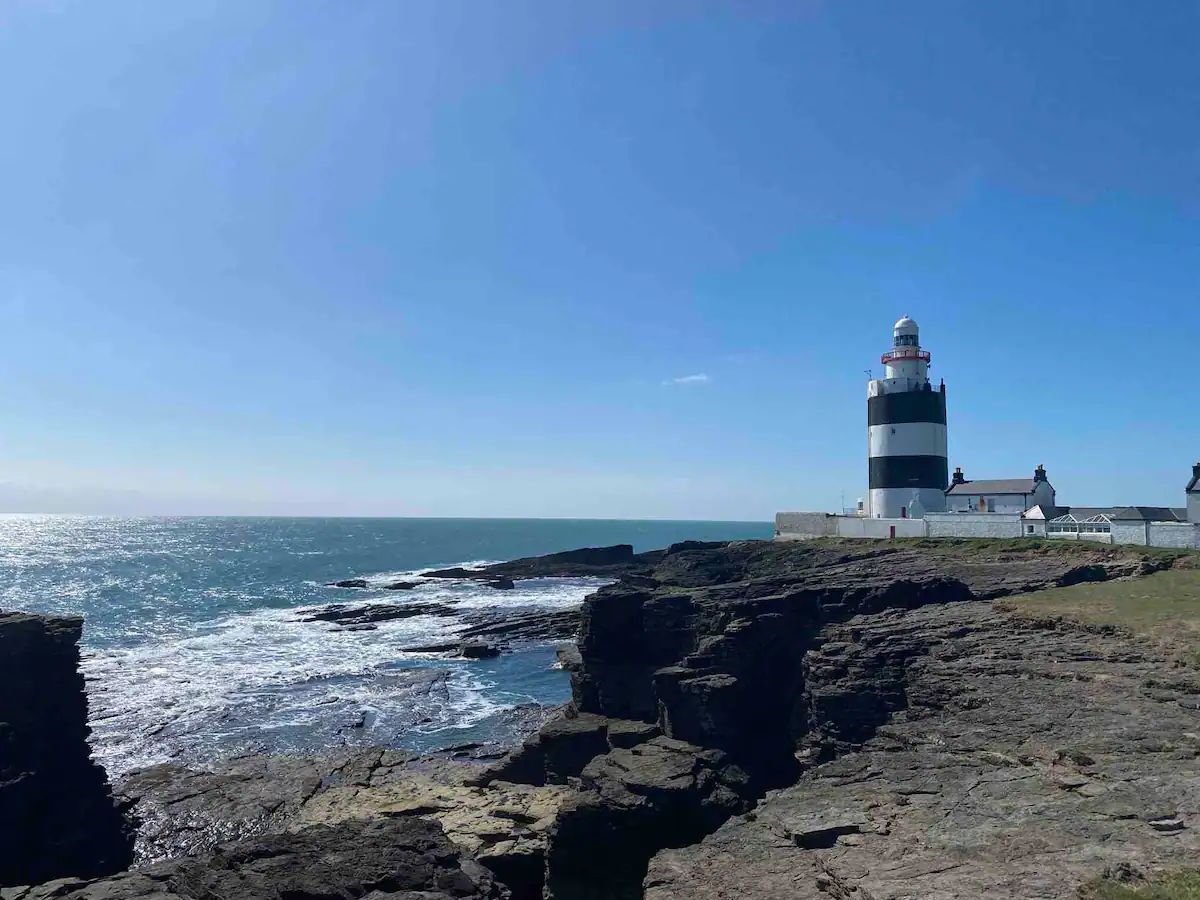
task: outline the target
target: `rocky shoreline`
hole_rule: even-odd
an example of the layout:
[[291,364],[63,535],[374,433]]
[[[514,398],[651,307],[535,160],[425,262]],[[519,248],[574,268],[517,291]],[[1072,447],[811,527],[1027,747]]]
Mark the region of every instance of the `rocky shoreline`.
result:
[[[1200,840],[1200,673],[1172,667],[1153,646],[1123,633],[1020,619],[988,601],[1008,595],[1082,582],[1141,577],[1174,564],[1171,554],[1142,554],[1122,548],[962,542],[686,543],[645,555],[626,547],[594,549],[506,563],[452,576],[487,580],[586,575],[612,580],[575,611],[475,625],[463,640],[578,637],[559,653],[571,675],[573,702],[505,757],[488,763],[378,749],[312,757],[244,757],[202,772],[162,765],[130,775],[118,785],[119,801],[140,821],[134,874],[0,891],[3,899],[143,897],[412,897],[617,898],[843,898],[1068,897],[1090,878],[1118,868],[1151,872],[1195,862]],[[60,868],[56,875],[103,874]]]

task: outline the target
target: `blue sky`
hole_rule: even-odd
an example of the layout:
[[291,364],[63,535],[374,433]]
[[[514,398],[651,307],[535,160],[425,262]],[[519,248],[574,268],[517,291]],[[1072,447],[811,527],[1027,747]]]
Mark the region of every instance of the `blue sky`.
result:
[[513,2],[69,2],[5,0],[0,14],[0,509],[105,512],[768,518],[778,509],[831,509],[865,492],[865,381],[902,313],[914,315],[949,391],[951,461],[975,477],[1021,476],[1044,462],[1063,502],[1177,504],[1200,448],[1195,372],[1200,319],[1200,83],[1194,55],[1200,8],[1192,2],[1123,3]]

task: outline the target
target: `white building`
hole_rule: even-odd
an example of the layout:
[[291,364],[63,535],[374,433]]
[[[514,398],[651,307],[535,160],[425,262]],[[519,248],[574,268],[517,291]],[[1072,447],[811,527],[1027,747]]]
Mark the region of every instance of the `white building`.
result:
[[1056,492],[1048,480],[1045,468],[1039,464],[1034,471],[1033,478],[988,480],[966,480],[961,468],[956,468],[948,491],[945,509],[949,512],[1012,513],[1024,513],[1033,507],[1040,506],[1053,509],[1056,504]]

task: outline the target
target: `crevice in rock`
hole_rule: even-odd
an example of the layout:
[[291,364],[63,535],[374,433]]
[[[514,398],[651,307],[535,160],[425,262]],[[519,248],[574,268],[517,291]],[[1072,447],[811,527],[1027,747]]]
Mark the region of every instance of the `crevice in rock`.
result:
[[[830,628],[856,615],[971,599],[968,587],[948,578],[817,587],[704,610],[689,598],[671,597],[663,609],[653,595],[618,593],[617,610],[622,627],[640,626],[642,634],[627,634],[622,646],[644,656],[609,660],[615,666],[592,668],[588,628],[600,611],[585,612],[582,678],[593,680],[578,697],[593,708],[577,715],[571,741],[580,748],[579,730],[603,731],[603,713],[613,709],[629,714],[645,710],[642,686],[622,698],[615,684],[628,685],[630,672],[640,669],[649,680],[662,736],[597,756],[579,770],[580,794],[561,811],[549,842],[545,896],[554,900],[640,899],[649,861],[658,851],[697,843],[734,815],[749,811],[767,790],[793,784],[805,766],[824,761],[867,739],[895,712],[908,706],[904,670],[913,656],[925,650],[911,641],[849,664],[848,653],[856,635]],[[575,774],[550,771],[554,736],[541,736],[531,748],[550,778]],[[830,826],[796,838],[821,847],[858,827]],[[675,665],[661,665],[662,644],[646,633],[648,622],[664,627]],[[614,645],[605,640],[604,652],[611,653]],[[529,746],[522,765],[529,766]]]

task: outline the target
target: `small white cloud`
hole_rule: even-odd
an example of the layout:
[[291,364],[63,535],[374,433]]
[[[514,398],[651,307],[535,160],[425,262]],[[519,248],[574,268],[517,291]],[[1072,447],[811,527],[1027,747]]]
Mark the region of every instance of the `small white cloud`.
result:
[[702,373],[698,373],[674,378],[663,382],[664,385],[701,385],[710,383],[712,379],[709,375]]

